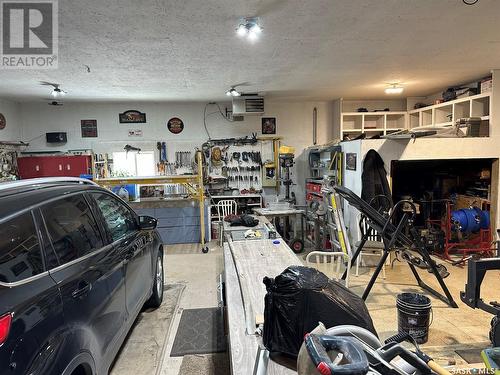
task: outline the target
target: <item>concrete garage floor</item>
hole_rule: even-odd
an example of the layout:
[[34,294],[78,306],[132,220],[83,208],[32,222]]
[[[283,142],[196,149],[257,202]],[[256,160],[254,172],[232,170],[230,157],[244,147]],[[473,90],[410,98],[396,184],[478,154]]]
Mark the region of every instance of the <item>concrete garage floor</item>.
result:
[[[450,274],[445,280],[448,287],[459,308],[452,308],[419,287],[406,262],[395,262],[393,267],[386,265],[386,279],[384,280],[381,273],[366,302],[379,337],[383,340],[397,333],[398,325],[398,317],[396,307],[396,295],[403,292],[413,292],[423,294],[431,298],[433,310],[432,322],[429,332],[429,339],[427,343],[421,346],[426,352],[442,365],[452,364],[461,365],[468,364],[454,350],[473,349],[479,355],[480,351],[489,345],[488,334],[492,315],[477,309],[472,309],[460,301],[460,291],[464,290],[467,277],[467,269],[451,265],[438,258],[433,258],[439,263],[445,264]],[[482,296],[485,301],[499,300],[500,296],[498,289],[500,278],[500,271],[490,271],[483,282]],[[361,296],[376,267],[360,267],[360,273],[359,277],[354,276],[353,266],[349,288],[357,294]],[[423,281],[438,291],[440,291],[438,282],[433,275],[424,270],[417,269]]]
[[185,375],[189,374],[224,375],[229,374],[229,364],[226,353],[203,355],[191,355],[183,357],[169,357],[183,309],[205,308],[218,306],[217,287],[218,276],[223,272],[223,260],[221,248],[214,242],[209,245],[210,251],[206,254],[201,253],[199,244],[165,245],[165,255],[164,260],[166,276],[166,283],[181,283],[186,285],[180,301],[177,315],[174,319],[166,344],[164,359],[160,371],[156,375]]
[[[169,357],[183,308],[217,307],[217,277],[223,270],[222,250],[213,242],[207,255],[201,253],[197,244],[176,245],[166,247],[165,259],[166,283],[180,283],[186,285],[164,349],[163,363],[159,367],[158,375],[210,374],[225,375],[228,370],[227,358],[226,354],[188,356],[184,362],[182,357]],[[443,365],[454,363],[460,366],[467,363],[454,352],[458,349],[474,349],[478,352],[488,345],[488,333],[492,316],[479,310],[471,309],[460,301],[459,294],[466,282],[466,269],[447,265],[451,274],[446,280],[448,287],[459,305],[458,309],[450,308],[440,301],[431,296],[434,312],[434,316],[428,343],[424,345],[425,351]],[[423,292],[417,287],[406,263],[396,263],[393,268],[386,267],[387,278],[378,280],[367,302],[368,307],[379,335],[383,339],[397,332],[397,314],[395,306],[396,294],[405,291]],[[499,291],[494,287],[499,285],[500,271],[488,273],[483,285],[483,295],[485,300],[499,300]],[[351,289],[360,295],[374,268],[362,267],[359,277],[351,276]],[[435,287],[433,276],[423,269],[420,274],[424,280]]]
[[[458,308],[451,308],[443,302],[435,298],[417,286],[414,277],[406,263],[396,262],[393,268],[386,266],[386,279],[379,278],[367,300],[367,305],[380,338],[385,338],[397,333],[397,312],[395,306],[397,294],[403,292],[415,292],[425,294],[431,298],[433,309],[433,319],[430,329],[428,342],[422,346],[427,352],[442,364],[446,365],[448,361],[459,365],[467,363],[454,352],[458,349],[474,349],[478,353],[489,345],[488,334],[492,315],[477,309],[472,309],[460,301],[460,291],[463,291],[467,278],[467,268],[457,267],[444,262],[450,273],[445,281],[453,297],[459,306]],[[500,295],[498,288],[500,277],[500,271],[490,271],[486,275],[482,285],[482,296],[485,301],[499,300]],[[359,277],[352,277],[350,288],[358,294],[362,293],[372,273],[375,268],[363,268]],[[419,274],[426,283],[438,291],[440,287],[433,275],[424,270],[419,270]],[[439,264],[442,259],[435,258]]]

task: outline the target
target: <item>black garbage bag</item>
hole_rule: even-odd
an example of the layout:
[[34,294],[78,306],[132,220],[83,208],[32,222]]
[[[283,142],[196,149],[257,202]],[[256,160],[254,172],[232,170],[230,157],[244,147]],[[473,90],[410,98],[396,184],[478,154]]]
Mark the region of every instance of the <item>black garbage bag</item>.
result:
[[254,227],[258,225],[259,221],[252,216],[250,215],[245,215],[245,214],[238,217],[231,221],[230,227],[231,226],[237,226]]
[[367,329],[377,335],[367,308],[363,300],[338,282],[331,280],[324,274],[313,268],[298,266],[290,266],[274,279],[265,277],[263,281],[266,286],[263,337],[263,343],[270,352],[283,354],[293,357],[297,357],[305,334],[310,332],[321,322],[328,328],[340,325],[355,325]]

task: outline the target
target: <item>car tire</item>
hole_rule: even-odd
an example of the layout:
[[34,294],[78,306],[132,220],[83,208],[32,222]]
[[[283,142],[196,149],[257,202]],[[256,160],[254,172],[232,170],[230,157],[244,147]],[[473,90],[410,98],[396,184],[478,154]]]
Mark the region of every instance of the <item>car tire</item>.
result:
[[155,266],[154,279],[152,291],[152,295],[146,303],[146,306],[152,308],[157,308],[161,305],[163,300],[164,284],[164,278],[163,257],[163,253],[159,250],[156,257]]

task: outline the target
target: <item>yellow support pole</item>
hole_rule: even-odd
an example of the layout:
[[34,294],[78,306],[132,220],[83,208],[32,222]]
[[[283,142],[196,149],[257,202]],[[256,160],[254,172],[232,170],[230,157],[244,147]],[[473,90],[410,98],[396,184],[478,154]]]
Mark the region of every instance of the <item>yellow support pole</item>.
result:
[[276,184],[275,189],[278,196],[280,193],[280,189],[281,169],[279,157],[280,138],[274,138],[273,141],[274,160],[275,166],[275,174]]
[[198,169],[198,197],[200,212],[200,229],[202,252],[207,253],[209,248],[205,246],[205,215],[204,210],[205,206],[204,201],[205,201],[204,197],[203,174],[202,156],[201,151],[197,151],[197,156],[196,154]]

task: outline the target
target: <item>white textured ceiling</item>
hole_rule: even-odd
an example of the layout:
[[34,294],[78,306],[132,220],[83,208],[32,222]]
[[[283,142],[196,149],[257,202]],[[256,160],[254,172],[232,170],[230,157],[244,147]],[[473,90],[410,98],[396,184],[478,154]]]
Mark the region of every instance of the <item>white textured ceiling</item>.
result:
[[[401,81],[406,85],[405,96],[426,95],[444,87],[480,77],[494,68],[500,68],[500,0],[480,0],[472,7],[458,0],[196,0],[59,0],[60,19],[59,69],[50,71],[0,71],[0,97],[18,100],[43,100],[51,90],[38,85],[38,81],[58,82],[70,93],[65,100],[151,101],[218,100],[231,84],[250,82],[245,91],[261,91],[272,97],[292,97],[314,99],[330,99],[338,97],[380,98],[386,82]],[[260,16],[264,31],[259,41],[252,44],[237,37],[234,31],[241,16]],[[84,64],[89,65],[92,72],[87,73]]]

